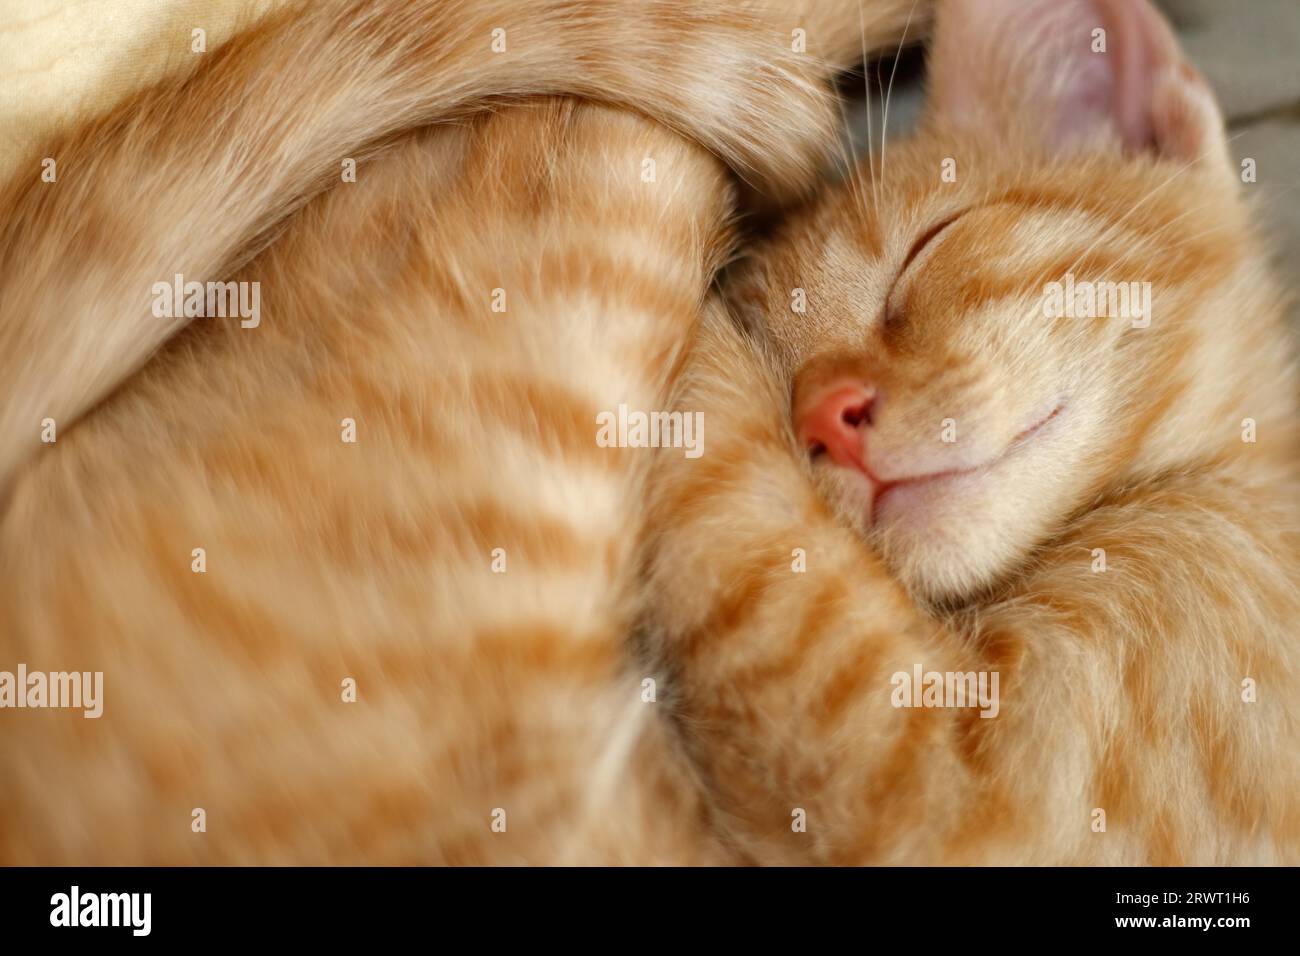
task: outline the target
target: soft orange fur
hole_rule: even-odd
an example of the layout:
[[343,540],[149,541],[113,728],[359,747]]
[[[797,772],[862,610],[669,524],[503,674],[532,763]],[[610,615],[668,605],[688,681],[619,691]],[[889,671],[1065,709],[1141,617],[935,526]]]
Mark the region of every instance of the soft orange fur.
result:
[[[1300,858],[1300,571],[1296,386],[1281,297],[1267,272],[1211,96],[1154,20],[1149,37],[1171,61],[1151,78],[1152,149],[1122,151],[1113,129],[1099,128],[1063,150],[1054,138],[1054,86],[1034,69],[1056,64],[1057,47],[1034,51],[1019,17],[1071,15],[1071,3],[978,4],[955,0],[940,9],[927,125],[888,154],[887,179],[864,163],[858,180],[824,195],[756,255],[732,290],[748,334],[714,313],[694,348],[677,404],[704,411],[713,444],[707,459],[689,463],[665,451],[654,479],[645,616],[655,652],[675,676],[682,727],[732,839],[766,862],[931,863],[1295,864]],[[791,418],[816,388],[847,372],[884,387],[864,440],[880,460],[919,474],[992,461],[973,473],[913,488],[910,504],[873,522],[862,477],[796,445]],[[1115,318],[1049,320],[1039,311],[1045,283],[1072,268],[1078,279],[1150,280],[1155,314],[1145,330]],[[891,706],[891,674],[930,670],[999,672],[1001,713],[983,720],[970,709],[902,709]],[[916,242],[961,210],[963,214],[899,272]],[[1016,437],[1054,405],[1062,411],[1028,441]],[[945,157],[958,157],[962,174],[951,184],[938,175]],[[791,311],[793,289],[806,290],[807,314]],[[955,83],[968,98],[959,112],[947,107]],[[807,833],[791,830],[796,807],[807,813]],[[1257,442],[1242,442],[1245,418],[1257,422]],[[941,441],[944,419],[957,422],[957,441]],[[1258,701],[1243,700],[1245,678],[1256,682]],[[795,571],[795,548],[806,552],[806,572]]]
[[[715,151],[748,179],[788,197],[806,190],[835,130],[828,75],[859,47],[857,3],[822,5],[802,18],[811,53],[792,54],[787,17],[752,3],[348,3],[306,7],[233,42],[182,84],[166,83],[44,151],[61,157],[58,184],[12,183],[3,234],[4,466],[15,468],[0,529],[0,654],[7,665],[105,671],[104,718],[31,710],[0,713],[0,859],[24,863],[697,862],[731,858],[711,830],[695,781],[625,654],[647,454],[595,447],[595,412],[624,402],[655,408],[718,267],[731,251],[735,189]],[[200,281],[245,258],[349,156],[373,156],[358,177],[301,209],[266,252],[232,276],[263,283],[261,326],[202,318],[75,428],[73,420],[178,327],[148,315],[149,286],[178,272]],[[377,150],[374,137],[483,103],[484,96],[551,90],[590,93],[659,118],[563,103],[515,107]],[[890,0],[867,29],[868,43],[896,42],[911,4]],[[505,25],[514,58],[492,59],[489,27]],[[31,447],[45,414],[60,422],[57,444]],[[357,445],[340,441],[343,418],[357,421]],[[207,811],[208,832],[191,833],[191,810]],[[206,549],[207,573],[191,572],[192,549]],[[358,703],[341,701],[346,677],[358,681]],[[494,288],[506,289],[507,312],[491,311]],[[641,181],[643,158],[656,159],[656,181]],[[492,573],[495,548],[505,549],[506,574]],[[506,811],[506,832],[491,830],[496,809]]]
[[[509,81],[446,98],[448,59],[376,54],[438,34],[301,14],[227,48],[226,58],[66,142],[139,180],[116,197],[101,177],[11,188],[0,265],[6,394],[0,452],[11,477],[0,532],[0,663],[106,671],[103,720],[47,711],[0,712],[0,857],[7,862],[943,862],[1294,863],[1300,856],[1300,655],[1288,630],[1298,613],[1296,396],[1276,292],[1265,273],[1207,90],[1180,67],[1161,74],[1151,99],[1153,150],[1126,153],[1104,128],[1060,151],[1045,131],[1052,102],[1011,17],[990,32],[970,0],[949,0],[939,16],[932,112],[921,133],[793,217],[727,285],[742,332],[715,296],[690,340],[715,272],[731,251],[735,190],[715,152],[761,184],[802,191],[830,124],[821,78],[859,44],[857,4],[815,4],[821,58],[771,74],[757,66],[788,46],[788,22],[721,5],[689,31],[667,16],[637,22],[696,49],[653,70],[618,42],[628,22],[613,16],[578,65],[605,64],[587,86],[545,55]],[[262,326],[200,319],[104,404],[27,461],[41,417],[84,411],[176,330],[146,321],[148,284],[178,271],[200,280],[246,259],[335,170],[339,152],[501,92],[590,92],[653,117],[552,100],[391,143],[349,184],[310,202],[235,277],[264,283]],[[888,385],[872,441],[899,456],[968,455],[997,462],[892,524],[868,525],[854,481],[792,440],[802,394],[846,370]],[[1044,281],[1067,266],[1081,278],[1123,272],[1154,283],[1160,313],[1146,331],[1108,320],[1051,322],[1031,314]],[[705,412],[705,456],[595,447],[595,413],[618,404]],[[890,674],[919,664],[934,670],[994,669],[1002,675],[1000,716],[890,706]],[[256,79],[295,48],[308,69],[290,124],[277,122]],[[223,147],[275,181],[227,177],[192,138],[244,96]],[[910,4],[867,5],[866,35],[896,41]],[[1018,445],[1027,418],[1060,395],[1069,399],[1050,429]],[[455,9],[484,35],[505,8],[474,2]],[[898,274],[916,240],[957,211],[961,217]],[[316,74],[355,68],[353,99]],[[961,426],[955,448],[935,441],[945,417]],[[339,681],[356,677],[361,700],[342,703]],[[208,833],[190,832],[191,808],[208,810]],[[358,444],[339,441],[342,418],[357,419]],[[947,156],[961,160],[956,184],[938,178]],[[208,572],[190,572],[191,548],[207,549]],[[793,287],[807,291],[807,314],[789,311]],[[1243,417],[1257,420],[1258,442],[1239,441]],[[1241,701],[1242,678],[1258,682],[1259,702]],[[642,701],[643,678],[656,678],[659,702]],[[640,181],[644,157],[656,158],[657,182]],[[1106,549],[1107,573],[1092,572],[1092,549]],[[496,287],[508,292],[506,313],[488,307]],[[1077,4],[1032,0],[1040,13]]]
[[[20,476],[1,533],[4,657],[105,671],[105,716],[98,721],[41,711],[8,711],[0,752],[5,858],[28,862],[683,862],[715,854],[685,767],[675,760],[618,651],[629,622],[626,591],[643,464],[600,454],[587,426],[610,394],[651,403],[665,378],[657,359],[685,337],[727,235],[728,191],[717,163],[651,124],[617,113],[562,105],[508,110],[470,126],[412,140],[366,168],[356,184],[305,210],[272,249],[236,276],[264,283],[266,320],[256,331],[205,318],[149,366],[130,387]],[[663,189],[633,189],[646,150],[659,156]],[[505,315],[489,311],[491,288],[509,290]],[[192,808],[207,810],[208,833],[190,833]],[[358,443],[341,442],[341,419],[356,419]],[[206,549],[208,572],[191,573],[192,548]],[[341,701],[344,677],[358,681],[358,703]],[[493,548],[506,549],[507,573],[492,573]],[[507,833],[489,830],[496,807],[507,811]],[[526,237],[535,229],[551,236],[543,254]]]
[[[272,238],[278,226],[310,197],[339,180],[343,159],[365,160],[394,135],[426,123],[453,119],[507,100],[538,94],[572,94],[632,109],[682,133],[730,163],[746,180],[777,199],[808,192],[833,139],[837,113],[826,88],[830,73],[851,63],[862,42],[871,50],[896,41],[916,5],[909,0],[880,0],[863,22],[854,2],[788,4],[754,0],[315,0],[278,13],[209,55],[194,58],[192,70],[132,97],[108,114],[41,145],[22,174],[0,191],[0,314],[9,319],[0,326],[0,495],[13,468],[39,446],[40,422],[48,416],[65,425],[103,398],[184,323],[150,315],[151,284],[177,273],[199,282],[227,276]],[[57,159],[59,174],[55,184],[40,182],[42,156]],[[792,27],[806,29],[807,52],[791,50]],[[505,52],[490,49],[495,29],[505,30]]]

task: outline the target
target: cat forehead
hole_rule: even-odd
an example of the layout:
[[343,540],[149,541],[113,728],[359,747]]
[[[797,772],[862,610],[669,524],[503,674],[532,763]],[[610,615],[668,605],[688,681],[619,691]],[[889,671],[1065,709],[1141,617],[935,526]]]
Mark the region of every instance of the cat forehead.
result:
[[[945,220],[956,219],[962,243],[948,243],[950,254],[975,254],[995,260],[1025,253],[1036,253],[1108,230],[1108,242],[1139,238],[1158,230],[1181,231],[1206,220],[1231,220],[1232,193],[1193,169],[1144,157],[1049,157],[1009,142],[997,149],[960,135],[950,141],[933,134],[900,146],[887,171],[864,161],[851,179],[828,192],[812,213],[812,227],[791,233],[787,251],[796,256],[804,250],[819,268],[841,276],[847,268],[860,271],[864,287],[875,288],[880,274],[895,268],[914,240]],[[953,183],[942,178],[942,164],[952,154],[967,170]]]
[[[1133,162],[1104,175],[1094,167],[1055,167],[1048,176],[1023,178],[1021,185],[883,200],[877,210],[868,190],[845,187],[784,239],[784,250],[776,250],[777,269],[766,269],[767,330],[788,372],[798,369],[815,356],[843,351],[857,355],[885,346],[891,360],[925,364],[930,354],[940,359],[958,345],[971,353],[1046,348],[1048,338],[1067,344],[1076,340],[1074,325],[1043,323],[1038,317],[1050,287],[1070,279],[1135,283],[1160,297],[1163,321],[1183,320],[1187,302],[1208,297],[1230,274],[1240,226],[1225,198],[1190,181],[1172,189],[1168,168]],[[1097,349],[1110,349],[1121,325],[1110,322],[1085,350],[1070,346],[1061,360],[1072,367]],[[928,235],[951,219],[932,239]]]
[[825,230],[821,242],[796,248],[808,252],[798,268],[834,283],[843,293],[863,298],[886,294],[906,266],[911,273],[941,252],[949,258],[975,258],[985,265],[1021,260],[1027,252],[1050,253],[1085,238],[1094,238],[1111,223],[1096,212],[1076,207],[1035,206],[1001,198],[969,205],[943,196],[926,203],[916,203],[868,222],[873,214],[837,206],[830,209],[835,227]]

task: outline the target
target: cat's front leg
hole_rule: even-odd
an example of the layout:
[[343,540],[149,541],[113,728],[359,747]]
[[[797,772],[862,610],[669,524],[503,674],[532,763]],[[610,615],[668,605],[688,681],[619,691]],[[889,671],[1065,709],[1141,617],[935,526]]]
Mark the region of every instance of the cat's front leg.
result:
[[652,485],[646,619],[653,657],[664,667],[664,680],[690,746],[709,779],[715,799],[741,845],[763,862],[899,862],[934,858],[942,853],[977,802],[980,783],[963,749],[971,714],[959,710],[894,705],[902,692],[894,675],[973,668],[976,655],[915,610],[903,590],[854,534],[831,519],[795,454],[783,412],[787,401],[753,348],[716,311],[705,325],[675,405],[686,413],[702,412],[707,439],[698,460],[665,449]]
[[999,589],[946,616],[915,604],[865,542],[825,508],[794,444],[785,413],[789,400],[756,348],[715,313],[705,325],[675,406],[703,414],[708,439],[698,460],[665,450],[653,483],[644,626],[684,735],[736,842],[761,862],[908,863],[1090,863],[1157,864],[1277,862],[1296,858],[1300,805],[1290,709],[1300,678],[1296,651],[1283,622],[1295,618],[1295,573],[1286,560],[1287,503],[1222,472],[1187,475],[1116,493],[1070,521]]

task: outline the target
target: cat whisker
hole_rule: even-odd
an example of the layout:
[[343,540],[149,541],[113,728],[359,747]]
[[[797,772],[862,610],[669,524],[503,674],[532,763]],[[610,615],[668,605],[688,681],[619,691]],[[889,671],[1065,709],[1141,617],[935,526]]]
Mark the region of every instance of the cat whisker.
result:
[[908,33],[916,8],[916,0],[913,0],[895,56],[884,101],[882,116],[881,155],[881,171],[882,187],[887,186],[886,173],[886,155],[887,127],[889,108],[893,87],[902,50],[907,41]]
[[871,92],[867,67],[867,53],[865,39],[865,24],[863,19],[862,2],[858,6],[860,30],[860,39],[863,56],[863,85],[867,115],[868,153],[868,162],[870,171],[874,210],[878,217],[879,211],[879,198],[877,187],[874,164],[874,149],[871,104]]

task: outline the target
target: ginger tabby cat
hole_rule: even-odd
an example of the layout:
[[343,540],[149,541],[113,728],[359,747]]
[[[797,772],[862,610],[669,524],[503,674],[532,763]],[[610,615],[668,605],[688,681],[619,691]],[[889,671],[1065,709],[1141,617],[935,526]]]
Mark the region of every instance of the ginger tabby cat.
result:
[[[674,406],[703,411],[711,450],[697,463],[663,451],[651,487],[644,625],[652,651],[671,670],[684,734],[727,836],[762,862],[1116,864],[1300,863],[1300,535],[1296,379],[1283,313],[1211,92],[1182,58],[1166,25],[1146,2],[954,1],[939,5],[926,119],[918,133],[844,187],[827,192],[758,251],[730,287],[744,331],[714,312],[693,348]],[[1045,285],[1069,275],[1082,282],[1150,282],[1150,308],[1144,316],[1048,317]],[[998,676],[997,707],[916,707],[906,678],[922,673]],[[1089,48],[1098,25],[1111,39],[1106,57]],[[949,183],[940,173],[954,156],[959,174]],[[791,309],[794,289],[806,295],[806,312]]]
[[[951,0],[939,6],[927,124],[793,216],[726,281],[727,304],[709,288],[734,246],[735,191],[723,161],[768,193],[801,194],[831,133],[827,75],[859,51],[900,41],[911,3],[809,3],[809,58],[788,57],[796,17],[745,4],[657,5],[663,16],[633,18],[617,4],[518,5],[543,39],[479,77],[490,27],[518,38],[503,7],[478,0],[455,6],[352,1],[294,13],[231,44],[184,84],[167,84],[64,143],[98,170],[44,192],[11,185],[0,255],[4,386],[0,440],[0,661],[106,672],[102,720],[32,710],[0,713],[0,855],[5,862],[204,863],[1097,863],[1296,862],[1300,848],[1296,508],[1295,392],[1277,292],[1265,274],[1213,101],[1145,1]],[[261,282],[264,319],[256,329],[202,318],[92,410],[182,324],[148,316],[148,290],[174,273]],[[619,404],[705,413],[705,454],[596,446],[596,415]],[[1042,315],[1043,286],[1068,272],[1082,280],[1150,282],[1150,323]],[[892,677],[917,667],[1000,676],[996,717],[958,708],[897,707]],[[541,100],[394,140],[408,126],[467,113],[493,96],[539,92],[596,96],[610,107]],[[32,448],[40,417],[90,411],[53,446]],[[311,199],[350,154],[371,158],[353,183]],[[286,61],[305,65],[288,96],[258,78]],[[1098,24],[1110,33],[1110,54],[1087,49]],[[340,701],[342,678],[357,680],[358,703]],[[341,420],[356,420],[357,443],[339,441]],[[194,807],[206,809],[208,832],[190,831]],[[656,678],[660,701],[642,700],[643,678]]]

